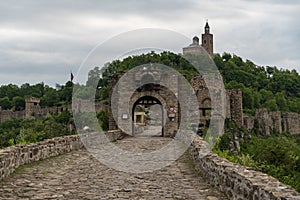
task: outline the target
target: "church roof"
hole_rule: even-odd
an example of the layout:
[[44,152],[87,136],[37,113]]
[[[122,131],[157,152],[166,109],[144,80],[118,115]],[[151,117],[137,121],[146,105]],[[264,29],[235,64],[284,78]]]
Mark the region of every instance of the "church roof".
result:
[[205,28],[209,28],[209,25],[207,21],[205,27]]

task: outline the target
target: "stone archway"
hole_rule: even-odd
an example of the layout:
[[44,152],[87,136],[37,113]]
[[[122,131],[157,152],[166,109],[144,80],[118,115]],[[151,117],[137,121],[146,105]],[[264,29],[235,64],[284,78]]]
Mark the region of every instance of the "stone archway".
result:
[[[180,123],[180,106],[177,98],[173,92],[172,92],[167,88],[163,86],[154,84],[146,84],[141,87],[134,92],[130,100],[130,110],[133,111],[136,104],[139,100],[148,99],[156,100],[161,106],[162,126],[162,131],[161,135],[164,137],[171,137],[175,135],[179,127]],[[174,109],[171,114],[170,112],[170,108]],[[134,121],[134,113],[131,114],[133,114],[132,118]],[[134,128],[133,125],[132,128]]]
[[[181,109],[179,102],[184,102],[185,105],[190,105],[191,98],[184,98],[187,96],[191,95],[192,91],[186,87],[186,80],[182,77],[174,70],[167,70],[161,66],[152,65],[140,66],[138,70],[129,71],[125,73],[120,73],[110,78],[109,85],[110,94],[109,115],[109,130],[120,129],[129,135],[131,135],[133,131],[132,121],[134,121],[135,117],[132,111],[135,104],[140,98],[148,96],[149,97],[156,98],[161,104],[164,110],[164,116],[163,137],[174,137],[182,123],[186,123],[187,118],[181,118],[181,114],[186,115],[189,110],[185,109],[184,113],[180,113]],[[196,110],[198,105],[193,105]]]
[[[156,98],[152,96],[144,96],[139,98],[139,99],[135,101],[132,107],[132,135],[135,136],[139,134],[139,135],[144,136],[164,136],[164,123],[165,119],[164,114],[165,112],[163,107],[161,101]],[[159,111],[157,109],[158,107]],[[143,132],[143,134],[140,133]]]

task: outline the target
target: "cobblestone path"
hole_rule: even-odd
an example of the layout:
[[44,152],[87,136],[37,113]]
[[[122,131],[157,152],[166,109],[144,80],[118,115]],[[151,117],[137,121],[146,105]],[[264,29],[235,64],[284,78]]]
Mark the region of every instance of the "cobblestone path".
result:
[[[102,164],[92,157],[86,150],[82,149],[59,156],[20,167],[17,171],[8,178],[0,182],[0,199],[10,200],[11,199],[121,199],[119,200],[128,199],[149,199],[153,200],[162,199],[190,199],[219,200],[227,199],[219,191],[209,185],[200,177],[196,175],[187,154],[184,155],[173,164],[153,173],[131,174],[114,170]],[[129,138],[116,142],[121,148],[137,151],[147,151],[159,148],[171,140],[167,138],[144,138],[141,137],[137,138]]]

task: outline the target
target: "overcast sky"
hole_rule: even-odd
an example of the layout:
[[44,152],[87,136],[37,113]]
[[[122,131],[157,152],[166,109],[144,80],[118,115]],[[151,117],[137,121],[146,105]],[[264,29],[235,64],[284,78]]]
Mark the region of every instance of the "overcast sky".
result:
[[207,18],[214,36],[214,48],[217,53],[229,52],[240,56],[244,59],[248,59],[259,65],[277,66],[281,68],[296,69],[300,72],[300,22],[300,0],[294,0],[183,0],[66,0],[9,0],[0,0],[0,85],[12,83],[20,85],[27,82],[33,84],[40,82],[53,86],[57,83],[63,84],[69,79],[71,69],[75,75],[81,63],[94,46],[120,33],[141,28],[161,28],[176,31],[190,38],[196,35],[200,36]]

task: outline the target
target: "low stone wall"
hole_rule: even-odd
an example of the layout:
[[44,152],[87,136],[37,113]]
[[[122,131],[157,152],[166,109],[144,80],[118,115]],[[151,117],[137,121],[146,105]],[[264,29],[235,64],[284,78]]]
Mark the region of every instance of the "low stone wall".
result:
[[[189,151],[192,158],[194,162],[196,170],[203,176],[213,185],[217,187],[227,195],[229,199],[233,199],[270,200],[291,200],[300,199],[300,194],[298,193],[292,188],[279,182],[278,180],[268,175],[237,164],[234,164],[223,158],[218,157],[217,155],[212,153],[208,148],[208,144],[200,137],[196,137],[191,146]],[[203,154],[201,150],[206,150],[209,154]]]
[[[36,161],[63,154],[78,149],[83,148],[83,143],[82,143],[79,135],[70,135],[72,136],[67,136],[50,139],[36,143],[29,144],[25,145],[17,145],[6,148],[0,150],[0,180],[1,180],[7,177],[17,169],[21,165],[30,163]],[[110,131],[105,134],[109,139],[111,141],[124,138],[124,134],[118,130]]]

